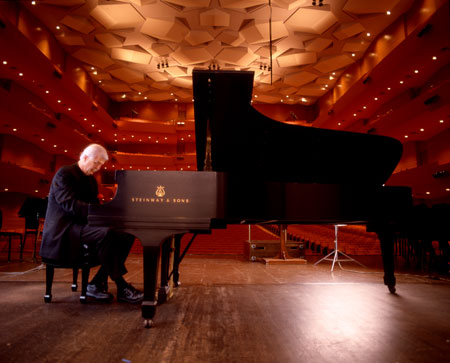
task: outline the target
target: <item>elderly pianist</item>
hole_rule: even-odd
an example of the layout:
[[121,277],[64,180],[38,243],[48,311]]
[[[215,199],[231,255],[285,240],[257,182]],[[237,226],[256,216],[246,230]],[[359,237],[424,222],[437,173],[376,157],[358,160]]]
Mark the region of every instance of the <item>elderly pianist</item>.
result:
[[83,150],[77,163],[61,167],[54,176],[51,184],[40,252],[41,257],[54,260],[61,260],[68,254],[69,259],[74,261],[80,258],[82,244],[86,244],[98,259],[101,265],[98,271],[87,287],[87,296],[104,301],[111,301],[113,296],[108,290],[107,282],[109,277],[117,284],[117,300],[130,303],[136,303],[143,300],[143,293],[125,281],[123,277],[127,272],[125,262],[134,240],[133,236],[125,233],[112,230],[107,227],[94,227],[87,224],[88,204],[99,203],[97,182],[93,174],[97,172],[108,159],[107,151],[103,146],[96,144],[91,144]]

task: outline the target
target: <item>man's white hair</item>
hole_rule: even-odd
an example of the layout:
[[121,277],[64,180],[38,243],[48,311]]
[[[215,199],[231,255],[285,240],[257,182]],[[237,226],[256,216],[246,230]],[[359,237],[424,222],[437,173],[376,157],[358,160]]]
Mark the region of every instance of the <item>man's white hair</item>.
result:
[[80,156],[80,159],[85,155],[91,158],[99,157],[105,160],[106,161],[109,159],[107,151],[104,147],[98,144],[90,144],[83,150]]

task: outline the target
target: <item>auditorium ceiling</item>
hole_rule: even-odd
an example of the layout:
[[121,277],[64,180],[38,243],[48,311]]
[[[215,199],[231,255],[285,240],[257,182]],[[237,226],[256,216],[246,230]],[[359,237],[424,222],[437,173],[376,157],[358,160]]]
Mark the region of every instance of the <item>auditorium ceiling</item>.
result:
[[192,68],[250,70],[255,71],[255,94],[259,103],[293,103],[312,104],[331,89],[347,67],[358,61],[378,35],[411,7],[413,0],[335,0],[331,1],[283,0],[267,0],[125,0],[116,1],[78,0],[37,0],[35,5],[26,5],[52,32],[68,53],[81,61],[92,78],[115,101],[141,100],[192,102]]

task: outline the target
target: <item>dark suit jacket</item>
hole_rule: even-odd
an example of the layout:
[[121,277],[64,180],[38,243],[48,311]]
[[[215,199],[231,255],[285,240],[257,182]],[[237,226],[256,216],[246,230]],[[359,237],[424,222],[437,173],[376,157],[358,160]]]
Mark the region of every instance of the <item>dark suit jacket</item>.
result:
[[81,227],[87,224],[88,206],[91,203],[98,203],[98,188],[97,183],[94,177],[85,175],[76,163],[68,166],[64,166],[57,171],[52,181],[48,198],[48,203],[43,232],[40,254],[43,258],[58,260],[63,259],[66,253],[76,254],[79,250],[81,245],[80,240]]

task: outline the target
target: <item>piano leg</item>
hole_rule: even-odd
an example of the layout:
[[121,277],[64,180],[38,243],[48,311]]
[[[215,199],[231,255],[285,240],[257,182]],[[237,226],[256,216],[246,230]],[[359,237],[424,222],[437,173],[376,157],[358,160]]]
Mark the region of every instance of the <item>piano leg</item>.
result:
[[175,234],[174,249],[174,260],[173,275],[173,279],[174,287],[179,287],[180,285],[179,278],[180,274],[179,273],[180,255],[182,234],[177,234],[176,236]]
[[[157,299],[158,271],[159,267],[160,246],[173,235],[180,231],[176,230],[142,229],[127,229],[129,228],[123,230],[137,237],[141,241],[143,248],[143,263],[144,295],[144,299],[141,306],[142,312],[142,316],[144,319],[144,327],[149,328],[153,325],[153,319],[156,313]],[[185,234],[187,231],[183,231]]]
[[161,304],[167,301],[171,297],[172,293],[170,278],[172,276],[169,276],[171,268],[173,268],[173,244],[174,236],[168,239],[162,244],[161,255],[161,274],[160,287],[158,293],[158,304]]
[[156,298],[157,280],[160,250],[160,246],[145,246],[144,244],[143,249],[144,290],[144,299],[141,306],[142,316],[144,319],[144,327],[149,328],[153,325],[153,320],[152,320],[156,313],[157,302]]
[[377,233],[380,241],[381,250],[384,269],[384,284],[388,286],[390,293],[394,294],[396,291],[395,284],[396,286],[396,279],[394,273],[394,233],[387,231]]

